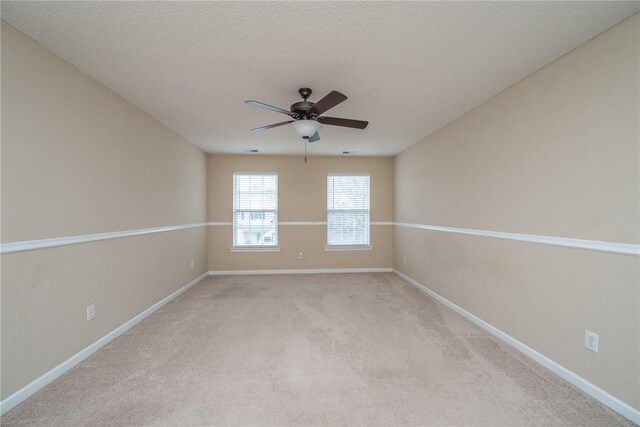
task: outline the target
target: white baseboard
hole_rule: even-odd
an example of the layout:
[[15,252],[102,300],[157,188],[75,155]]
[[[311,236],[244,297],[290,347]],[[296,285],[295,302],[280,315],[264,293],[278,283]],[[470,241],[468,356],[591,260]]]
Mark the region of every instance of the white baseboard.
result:
[[564,367],[486,322],[399,271],[391,268],[352,268],[348,269],[306,269],[284,270],[250,270],[210,271],[203,274],[147,309],[49,371],[0,402],[0,415],[7,412],[48,384],[77,365],[105,345],[128,330],[135,325],[197,283],[208,275],[248,275],[271,274],[312,274],[335,273],[370,273],[393,272],[423,292],[456,312],[513,347],[591,396],[635,423],[640,425],[640,411],[634,408]]
[[53,381],[86,359],[102,347],[131,328],[135,325],[197,283],[204,278],[208,276],[208,272],[206,272],[174,292],[101,338],[33,381],[0,402],[0,415],[4,414]]
[[426,294],[464,317],[500,339],[522,353],[553,372],[610,408],[635,423],[640,425],[640,411],[634,408],[564,367],[540,353],[481,319],[423,285],[408,276],[393,268],[393,272]]
[[238,270],[216,271],[215,270],[209,271],[209,275],[217,276],[224,275],[255,275],[278,274],[315,274],[338,273],[377,273],[392,272],[393,268],[345,268],[343,269],[300,269],[278,270]]

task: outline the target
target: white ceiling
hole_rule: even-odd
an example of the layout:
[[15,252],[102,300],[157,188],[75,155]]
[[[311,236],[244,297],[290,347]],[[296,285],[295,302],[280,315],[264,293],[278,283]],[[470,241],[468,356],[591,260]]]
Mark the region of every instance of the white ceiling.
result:
[[309,147],[310,153],[332,155],[348,150],[364,155],[394,155],[478,105],[504,89],[640,9],[640,2],[203,2],[2,2],[2,18],[208,152],[238,153],[255,147],[268,154],[301,154],[304,144],[287,126],[252,134],[251,128],[286,120],[286,116],[244,105],[243,100],[254,99],[287,109],[298,100],[297,88],[307,86],[315,90],[310,100],[316,101],[333,89],[344,93],[350,98],[326,114],[371,121],[366,131],[325,126],[321,130],[321,141]]

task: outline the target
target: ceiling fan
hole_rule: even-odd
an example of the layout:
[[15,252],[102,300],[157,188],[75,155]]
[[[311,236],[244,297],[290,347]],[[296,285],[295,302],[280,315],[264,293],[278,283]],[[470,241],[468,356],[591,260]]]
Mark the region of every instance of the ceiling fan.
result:
[[319,101],[315,103],[307,101],[313,90],[307,88],[300,88],[299,93],[304,100],[291,104],[290,111],[253,100],[249,100],[244,102],[250,105],[280,113],[290,116],[292,120],[287,121],[251,129],[254,132],[260,131],[290,124],[294,131],[304,139],[312,143],[321,139],[318,132],[322,125],[326,125],[346,127],[360,129],[364,129],[368,126],[368,121],[357,120],[324,116],[321,115],[347,99],[347,97],[341,93],[336,91],[331,92]]

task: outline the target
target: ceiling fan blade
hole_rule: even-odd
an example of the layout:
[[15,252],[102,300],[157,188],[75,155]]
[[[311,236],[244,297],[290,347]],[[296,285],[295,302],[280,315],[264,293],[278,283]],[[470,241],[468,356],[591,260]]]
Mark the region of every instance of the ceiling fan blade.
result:
[[348,98],[342,93],[336,91],[332,91],[327,95],[312,106],[308,111],[309,114],[321,115],[323,113],[334,107]]
[[328,125],[338,126],[351,128],[364,129],[368,126],[369,122],[365,121],[349,119],[332,117],[318,117],[317,120],[323,124]]
[[269,125],[264,126],[256,128],[251,129],[252,132],[255,132],[273,128],[276,127],[288,124],[294,122],[294,120],[289,120],[291,121],[287,121]]
[[293,117],[294,115],[292,112],[273,106],[260,102],[253,100],[246,100],[245,103],[256,107],[265,109],[284,114],[288,115]]
[[308,140],[309,143],[313,143],[319,141],[320,139],[319,133],[317,131],[315,134],[311,136]]

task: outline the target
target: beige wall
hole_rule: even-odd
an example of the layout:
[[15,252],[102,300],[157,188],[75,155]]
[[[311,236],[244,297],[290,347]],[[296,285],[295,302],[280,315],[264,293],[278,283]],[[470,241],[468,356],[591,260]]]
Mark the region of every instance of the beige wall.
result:
[[[202,222],[206,221],[206,155],[157,121],[2,21],[2,119],[1,142],[2,242],[7,242]],[[192,229],[3,255],[1,262],[1,389],[4,398],[206,271],[207,231],[203,227]],[[86,306],[96,304],[96,319],[86,323]]]
[[[326,221],[326,173],[371,173],[371,221],[402,221],[403,222],[635,243],[640,235],[639,109],[639,18],[635,16],[536,73],[393,159],[349,157],[311,157],[306,165],[300,156],[206,155],[160,123],[2,22],[2,228],[2,242],[201,222],[230,222],[232,218],[232,173],[237,172],[279,172],[279,221]],[[1,263],[2,399],[209,269],[222,270],[394,267],[633,406],[640,407],[640,289],[640,264],[636,257],[394,227],[374,224],[371,231],[372,251],[325,252],[326,226],[279,226],[281,253],[230,253],[232,226],[224,225],[3,255]],[[601,353],[590,353],[582,347],[584,328],[600,333]],[[85,306],[96,303],[97,318],[86,323]]]
[[[402,153],[395,160],[395,221],[638,244],[640,237],[639,63],[640,18],[637,14],[542,69]],[[640,265],[638,257],[396,227],[395,234],[395,268],[636,408],[640,408]],[[583,347],[585,328],[600,334],[600,353],[592,353]]]
[[[326,177],[328,173],[369,173],[371,177],[371,221],[393,221],[393,158],[378,157],[310,157],[307,163],[299,156],[213,155],[209,155],[208,181],[209,203],[209,222],[232,222],[232,177],[234,172],[277,172],[279,181],[279,221],[326,221]],[[303,269],[328,268],[388,268],[392,266],[393,227],[388,225],[371,225],[371,251],[328,252],[324,250],[326,243],[326,225],[279,225],[279,241],[281,252],[267,253],[229,252],[232,242],[232,225],[209,227],[209,270]],[[298,251],[304,252],[304,260],[298,260]]]

